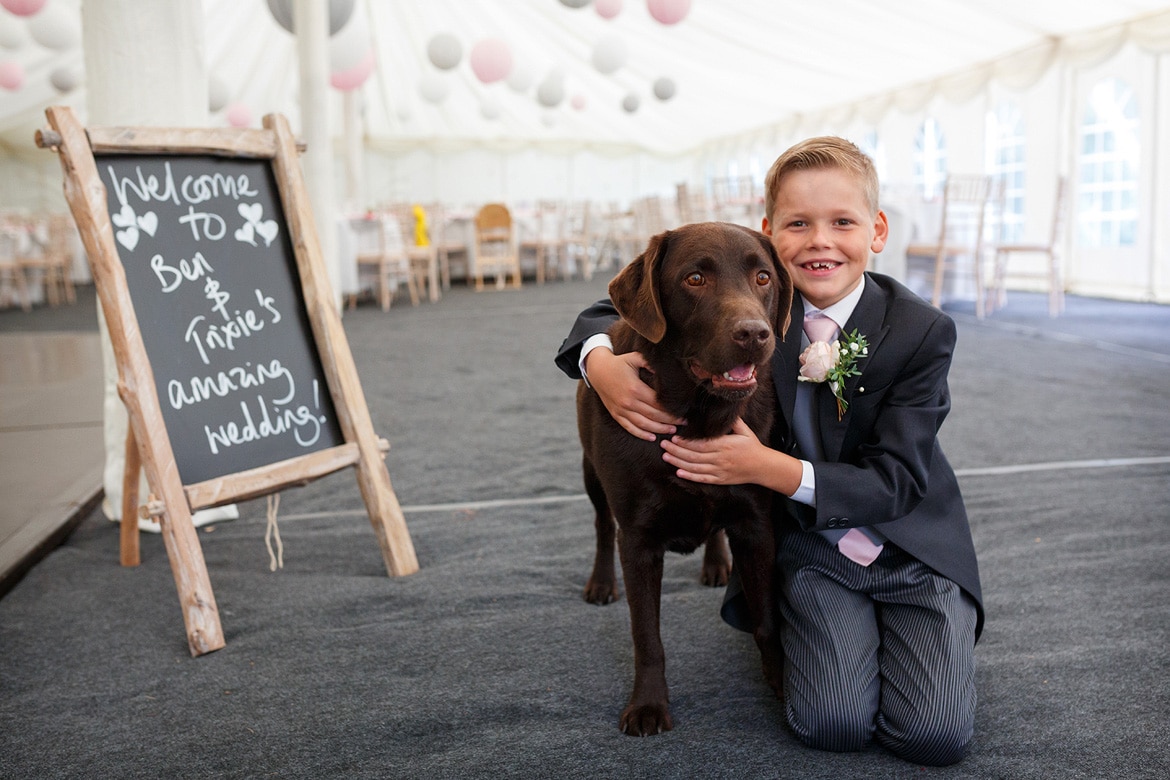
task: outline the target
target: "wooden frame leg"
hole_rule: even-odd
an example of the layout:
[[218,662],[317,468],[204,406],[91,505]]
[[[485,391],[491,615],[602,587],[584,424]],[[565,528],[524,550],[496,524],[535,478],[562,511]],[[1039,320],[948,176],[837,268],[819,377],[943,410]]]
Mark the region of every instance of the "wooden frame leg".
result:
[[123,567],[132,567],[140,565],[140,536],[137,513],[139,501],[138,491],[140,479],[141,463],[133,428],[129,426],[126,438],[120,530],[120,562]]

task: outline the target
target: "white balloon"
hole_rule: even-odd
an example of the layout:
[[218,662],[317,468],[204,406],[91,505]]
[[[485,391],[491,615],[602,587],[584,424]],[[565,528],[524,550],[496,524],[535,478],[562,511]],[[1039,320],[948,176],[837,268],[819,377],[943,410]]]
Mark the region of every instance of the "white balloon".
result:
[[329,49],[330,70],[331,74],[350,70],[358,66],[367,56],[371,48],[371,43],[367,28],[362,24],[355,23],[347,26],[341,33],[331,38],[328,45]]
[[15,50],[22,48],[27,42],[24,23],[11,14],[3,13],[0,17],[0,49]]
[[79,65],[65,65],[55,69],[50,73],[49,80],[53,87],[60,93],[67,93],[78,87],[82,82],[84,74],[83,68]]
[[630,93],[625,96],[622,101],[622,108],[629,113],[633,113],[638,110],[640,103],[640,99],[636,94]]
[[533,71],[529,68],[521,64],[514,64],[513,69],[507,80],[509,87],[517,93],[525,93],[532,85],[535,79]]
[[427,52],[429,60],[434,66],[443,70],[450,70],[458,66],[462,58],[462,43],[453,33],[443,32],[432,37],[427,46]]
[[582,8],[588,5],[592,0],[559,0],[564,6],[575,9]]
[[227,85],[222,79],[215,75],[209,76],[208,93],[208,107],[210,112],[214,113],[223,109],[227,104],[230,99],[230,91]]
[[676,86],[674,81],[667,77],[661,77],[654,82],[653,87],[653,91],[655,95],[659,100],[664,101],[670,100],[676,93]]
[[500,117],[502,112],[499,100],[493,95],[489,95],[483,99],[480,108],[480,112],[483,117],[488,120],[495,120]]
[[440,104],[449,96],[451,89],[449,81],[440,74],[432,72],[426,72],[421,77],[419,83],[419,92],[423,99],[432,104]]
[[612,73],[624,65],[627,58],[627,50],[624,40],[617,36],[608,36],[596,42],[592,54],[592,64],[600,72],[604,74]]
[[537,89],[537,99],[540,104],[546,107],[551,108],[555,107],[563,101],[565,96],[565,90],[562,76],[554,72],[544,79]]
[[52,50],[66,50],[79,44],[81,37],[80,22],[58,5],[49,5],[28,21],[28,29],[30,36],[41,45]]

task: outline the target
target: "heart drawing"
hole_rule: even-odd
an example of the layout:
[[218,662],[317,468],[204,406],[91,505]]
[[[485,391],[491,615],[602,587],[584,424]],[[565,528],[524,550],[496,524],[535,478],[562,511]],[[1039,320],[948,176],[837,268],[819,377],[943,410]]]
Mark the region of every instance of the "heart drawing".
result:
[[239,213],[247,221],[244,225],[235,231],[235,238],[240,241],[249,243],[255,246],[254,236],[258,234],[265,240],[266,246],[271,246],[279,232],[279,224],[274,220],[263,220],[263,205],[259,203],[240,203],[237,208]]

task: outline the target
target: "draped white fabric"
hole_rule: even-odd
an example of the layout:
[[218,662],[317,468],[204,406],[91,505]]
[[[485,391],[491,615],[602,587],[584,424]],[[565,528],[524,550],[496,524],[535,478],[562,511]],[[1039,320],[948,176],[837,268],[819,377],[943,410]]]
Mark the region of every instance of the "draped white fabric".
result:
[[[766,0],[693,0],[685,19],[668,27],[650,18],[645,0],[623,0],[619,14],[607,19],[590,2],[577,9],[556,0],[354,0],[352,18],[333,38],[333,67],[353,68],[367,47],[373,49],[377,67],[359,89],[363,130],[370,146],[384,151],[545,148],[677,155],[720,141],[857,116],[874,123],[890,110],[913,112],[938,97],[961,103],[996,81],[1014,89],[1028,88],[1058,63],[1087,68],[1108,58],[1129,42],[1149,52],[1170,51],[1170,3],[1160,0],[841,0],[795,3]],[[279,110],[300,126],[294,40],[275,20],[265,0],[204,0],[208,65],[218,106],[209,123],[227,125],[230,106],[256,123],[262,114]],[[62,102],[86,108],[82,57],[77,45],[56,49],[40,44],[30,31],[32,21],[0,9],[0,61],[19,61],[26,75],[19,90],[0,90],[0,142],[13,154],[33,153],[30,141],[47,105]],[[474,44],[490,37],[504,41],[513,58],[509,79],[482,83],[468,64]],[[441,33],[461,44],[460,64],[449,70],[438,69],[428,57],[428,44]],[[84,0],[47,0],[45,8],[80,24]],[[540,103],[542,84],[559,79],[562,99],[552,107]],[[342,135],[341,97],[334,91],[328,105],[337,135]],[[655,97],[653,86],[662,77],[671,80],[677,93],[665,102]],[[605,74],[596,66],[604,44],[610,46]],[[615,68],[613,41],[621,41],[623,56]],[[638,97],[636,112],[624,110],[623,99]],[[53,84],[78,86],[61,92]],[[443,92],[441,103],[427,100]]]

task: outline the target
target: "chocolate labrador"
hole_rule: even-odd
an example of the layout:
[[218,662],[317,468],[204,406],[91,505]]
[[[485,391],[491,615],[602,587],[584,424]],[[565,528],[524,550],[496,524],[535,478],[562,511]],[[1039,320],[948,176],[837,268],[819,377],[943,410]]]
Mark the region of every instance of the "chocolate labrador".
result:
[[[782,338],[788,324],[793,285],[766,236],[729,223],[696,223],[654,236],[644,252],[612,279],[608,293],[622,318],[609,329],[616,353],[642,352],[650,368],[641,378],[654,388],[661,406],[685,421],[678,434],[688,438],[711,438],[728,432],[738,416],[765,442],[772,425],[774,400],[769,365],[777,338]],[[672,729],[659,620],[664,552],[691,553],[706,541],[705,581],[730,569],[721,535],[725,531],[750,610],[767,681],[779,693],[781,657],[773,625],[772,569],[775,555],[768,489],[752,485],[711,486],[680,479],[663,459],[661,445],[631,436],[609,415],[597,394],[582,381],[577,394],[578,426],[583,449],[584,486],[596,510],[597,557],[583,596],[587,602],[605,605],[618,597],[613,558],[616,519],[619,553],[630,612],[636,674],[631,698],[620,716],[620,729],[631,735],[651,735]]]

